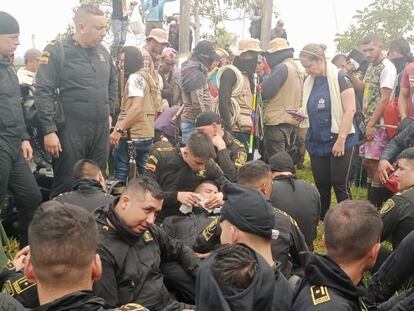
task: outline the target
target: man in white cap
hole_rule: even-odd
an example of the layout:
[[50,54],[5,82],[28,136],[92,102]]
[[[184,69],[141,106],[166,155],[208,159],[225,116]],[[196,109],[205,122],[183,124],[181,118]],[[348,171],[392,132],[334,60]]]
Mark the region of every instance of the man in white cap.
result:
[[263,98],[266,102],[264,113],[264,136],[265,158],[268,159],[275,153],[290,150],[293,135],[298,123],[292,114],[297,112],[301,106],[303,83],[303,76],[293,58],[293,50],[285,39],[281,38],[276,38],[270,42],[265,56],[271,68],[271,72],[264,80],[261,85]]
[[[224,122],[225,129],[233,133],[235,138],[244,144],[247,150],[249,146],[249,136],[253,125],[252,118],[252,108],[253,96],[255,85],[254,76],[256,69],[259,53],[263,51],[260,48],[260,41],[252,38],[247,38],[239,41],[238,49],[232,53],[236,56],[232,65],[222,67],[217,74],[217,79],[219,86],[219,92],[218,97],[220,114]],[[240,111],[239,115],[230,108],[234,104]]]

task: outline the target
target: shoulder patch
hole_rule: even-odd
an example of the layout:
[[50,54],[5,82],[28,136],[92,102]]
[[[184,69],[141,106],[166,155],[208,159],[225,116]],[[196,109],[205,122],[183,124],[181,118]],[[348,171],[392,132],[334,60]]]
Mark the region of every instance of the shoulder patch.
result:
[[115,309],[115,310],[124,311],[137,311],[142,310],[140,311],[149,310],[138,304],[130,303],[125,305],[124,305]]
[[149,160],[152,160],[156,165],[158,163],[158,159],[153,155],[150,155],[149,158]]
[[213,235],[216,229],[218,222],[218,217],[214,217],[214,218],[207,227],[203,230],[201,234],[205,240],[205,241],[209,241],[210,239]]
[[153,240],[153,238],[150,232],[148,230],[144,232],[143,237],[143,238],[145,242],[149,242]]
[[160,152],[169,152],[173,150],[175,148],[171,147],[165,147],[161,148],[159,147],[155,149]]
[[39,63],[42,64],[48,64],[49,58],[50,57],[50,53],[48,51],[44,51],[39,58]]
[[235,165],[238,167],[241,167],[245,165],[247,160],[247,153],[243,151],[242,152],[238,152],[237,157],[235,161]]
[[155,172],[156,168],[156,165],[151,163],[147,163],[145,166],[145,169],[147,169],[153,172]]
[[106,60],[104,54],[100,53],[98,53],[98,60],[101,62],[106,62]]
[[142,90],[144,90],[144,79],[139,73],[137,76],[136,74],[134,81],[134,85],[137,89]]
[[395,205],[395,203],[392,199],[388,199],[384,204],[381,209],[380,212],[380,214],[385,214],[389,212]]
[[29,283],[29,282],[26,277],[23,277],[12,283],[13,291],[17,294],[19,294],[25,291],[34,286],[36,286],[36,283]]
[[323,286],[311,286],[310,288],[312,300],[314,305],[316,306],[316,305],[327,302],[331,300],[327,287]]

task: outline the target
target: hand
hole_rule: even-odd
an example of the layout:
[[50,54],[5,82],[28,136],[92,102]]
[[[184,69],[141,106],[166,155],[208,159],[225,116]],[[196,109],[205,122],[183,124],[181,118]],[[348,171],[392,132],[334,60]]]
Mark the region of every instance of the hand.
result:
[[373,136],[376,130],[374,126],[371,126],[367,124],[366,129],[366,135],[365,133],[366,138],[368,141],[373,139]]
[[55,131],[44,136],[44,146],[47,152],[53,157],[58,158],[60,153],[63,151],[61,147],[60,141]]
[[13,261],[12,261],[16,271],[19,271],[23,269],[24,267],[25,259],[29,253],[30,249],[30,246],[27,246],[25,247],[17,253]]
[[196,193],[192,192],[178,192],[177,195],[177,199],[179,202],[188,206],[195,206],[198,204],[199,200],[199,199]]
[[22,151],[24,156],[25,160],[30,161],[32,159],[33,155],[33,150],[29,141],[27,140],[23,140],[21,144]]
[[219,192],[219,193],[212,195],[208,201],[206,202],[204,207],[208,209],[218,208],[219,207],[224,204],[223,197],[223,193]]
[[389,177],[388,174],[389,171],[394,172],[395,170],[394,168],[389,161],[385,160],[380,160],[377,171],[377,173],[380,179],[381,183],[386,183]]
[[111,134],[110,137],[110,143],[113,145],[117,145],[122,136],[122,134],[114,130]]
[[110,114],[108,119],[109,123],[109,128],[111,128],[112,124],[112,117]]
[[226,145],[223,139],[220,135],[216,134],[216,136],[215,134],[211,140],[213,144],[219,151],[222,150],[226,149]]
[[344,155],[345,151],[345,140],[342,138],[338,137],[338,138],[335,143],[332,149],[332,153],[334,157],[340,157]]
[[345,69],[347,73],[353,75],[354,68],[355,68],[353,64],[350,60],[348,60],[345,65]]

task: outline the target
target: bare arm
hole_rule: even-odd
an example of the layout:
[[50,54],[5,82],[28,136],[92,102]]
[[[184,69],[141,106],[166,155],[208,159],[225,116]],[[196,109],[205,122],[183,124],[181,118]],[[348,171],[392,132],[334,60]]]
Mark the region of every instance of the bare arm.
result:
[[398,106],[401,119],[401,120],[407,117],[408,108],[409,98],[409,88],[406,88],[401,86],[398,101]]

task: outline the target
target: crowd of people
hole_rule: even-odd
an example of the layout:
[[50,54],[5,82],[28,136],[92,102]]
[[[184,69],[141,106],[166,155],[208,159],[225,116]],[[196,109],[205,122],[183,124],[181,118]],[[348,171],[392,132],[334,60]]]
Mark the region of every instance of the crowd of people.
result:
[[[212,42],[203,40],[196,44],[190,56],[181,64],[159,17],[165,1],[156,1],[157,16],[150,15],[145,46],[123,46],[126,37],[121,33],[128,20],[123,1],[113,1],[113,20],[114,42],[109,52],[101,43],[106,34],[107,20],[101,9],[91,5],[81,5],[74,14],[74,32],[63,39],[51,41],[42,52],[32,48],[25,53],[25,66],[16,71],[11,56],[19,44],[19,23],[12,15],[0,11],[0,198],[7,201],[4,208],[18,216],[6,232],[18,238],[20,251],[12,258],[4,245],[0,253],[0,310],[142,310],[167,311],[256,310],[260,311],[355,310],[410,310],[414,300],[414,287],[399,295],[394,295],[414,273],[410,262],[414,244],[414,122],[414,64],[409,44],[404,38],[396,38],[387,48],[376,34],[366,35],[348,55],[338,54],[330,61],[326,58],[324,45],[309,43],[299,51],[299,62],[295,58],[280,20],[274,37],[263,51],[257,38],[241,38],[234,50],[216,48]],[[306,147],[315,185],[298,178],[295,171],[303,166]],[[352,200],[351,183],[368,188],[367,200]],[[323,227],[325,254],[313,253],[318,226]],[[332,188],[338,204],[331,209]],[[374,276],[363,283],[363,274],[368,271]],[[385,240],[391,241],[392,249],[380,244]]]

